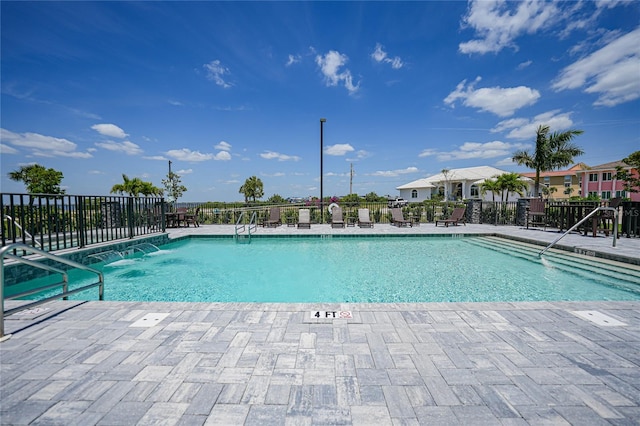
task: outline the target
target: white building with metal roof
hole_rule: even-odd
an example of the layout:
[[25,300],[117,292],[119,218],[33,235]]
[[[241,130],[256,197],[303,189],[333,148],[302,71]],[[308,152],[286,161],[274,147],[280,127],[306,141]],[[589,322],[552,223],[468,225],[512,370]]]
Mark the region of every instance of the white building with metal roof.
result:
[[[483,181],[509,172],[489,166],[480,166],[467,168],[453,169],[428,177],[419,179],[397,187],[395,188],[400,191],[400,196],[410,202],[420,202],[431,199],[435,195],[441,194],[450,200],[460,199],[481,198],[488,200],[492,200],[492,194],[488,193],[483,196],[480,192],[480,185]],[[514,201],[521,196],[510,192],[508,201]],[[532,192],[532,185],[525,195],[529,197]],[[496,199],[499,199],[499,194],[496,194]]]

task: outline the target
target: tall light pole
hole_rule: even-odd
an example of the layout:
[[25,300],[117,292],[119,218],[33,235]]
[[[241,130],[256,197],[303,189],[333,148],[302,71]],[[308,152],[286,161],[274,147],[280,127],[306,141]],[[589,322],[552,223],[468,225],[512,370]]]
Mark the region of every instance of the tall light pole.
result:
[[326,118],[320,118],[320,200],[321,220],[321,224],[325,223],[324,222],[324,215],[323,194],[323,125],[326,121]]

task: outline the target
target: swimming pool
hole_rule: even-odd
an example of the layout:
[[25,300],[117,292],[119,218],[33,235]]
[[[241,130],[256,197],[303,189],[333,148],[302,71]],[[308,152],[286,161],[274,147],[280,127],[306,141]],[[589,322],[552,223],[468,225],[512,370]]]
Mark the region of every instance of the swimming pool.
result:
[[[535,255],[536,249],[487,237],[449,238],[444,237],[360,238],[254,238],[250,244],[240,244],[231,239],[191,238],[163,245],[159,251],[146,254],[138,253],[123,260],[99,266],[105,273],[105,300],[140,301],[235,302],[368,302],[375,303],[408,302],[523,301],[589,300],[640,300],[640,270],[620,270],[620,265],[594,264],[595,259],[583,259],[567,254],[553,254],[541,260]],[[94,292],[85,292],[75,297],[79,299],[95,298]]]

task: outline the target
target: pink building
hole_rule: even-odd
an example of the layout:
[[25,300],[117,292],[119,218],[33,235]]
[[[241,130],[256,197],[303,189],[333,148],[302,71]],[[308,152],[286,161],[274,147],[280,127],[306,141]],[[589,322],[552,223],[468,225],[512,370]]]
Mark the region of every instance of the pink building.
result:
[[[616,179],[616,167],[619,166],[631,171],[631,167],[621,161],[617,161],[590,167],[590,168],[578,171],[577,174],[580,184],[582,197],[587,197],[591,195],[597,196],[603,200],[607,200],[617,197],[628,198],[634,201],[640,201],[640,193],[629,192],[624,190],[624,182]],[[637,175],[638,171],[634,169],[634,174]]]

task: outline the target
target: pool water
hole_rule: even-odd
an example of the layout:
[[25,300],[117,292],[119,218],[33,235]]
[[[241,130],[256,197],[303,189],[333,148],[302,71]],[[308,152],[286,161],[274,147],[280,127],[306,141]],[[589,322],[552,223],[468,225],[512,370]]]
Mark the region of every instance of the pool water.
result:
[[[248,244],[239,244],[232,240],[198,238],[179,241],[162,246],[160,251],[98,266],[105,274],[105,300],[132,301],[250,302],[376,302],[535,301],[577,300],[640,300],[640,285],[625,283],[616,278],[567,271],[533,255],[512,256],[478,244],[484,237],[452,238],[405,237],[401,238],[255,238]],[[78,299],[97,299],[97,291],[91,290],[78,295]]]

